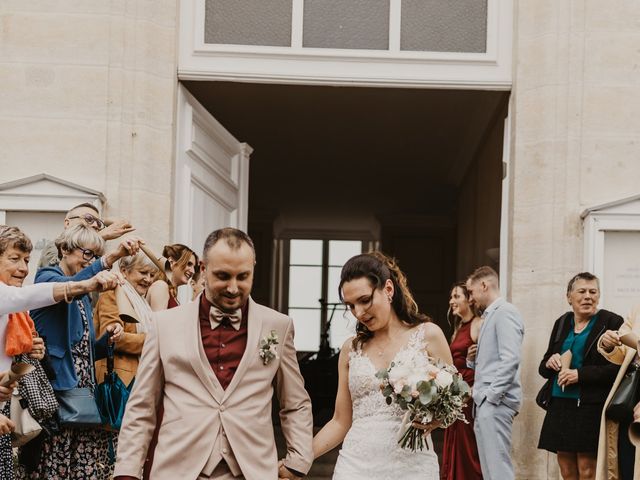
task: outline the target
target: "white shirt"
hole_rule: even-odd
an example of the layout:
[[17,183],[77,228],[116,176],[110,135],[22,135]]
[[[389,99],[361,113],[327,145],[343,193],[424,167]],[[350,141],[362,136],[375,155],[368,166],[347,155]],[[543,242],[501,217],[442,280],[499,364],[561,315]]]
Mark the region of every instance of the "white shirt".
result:
[[8,320],[8,314],[44,307],[56,303],[53,294],[53,290],[55,283],[50,282],[48,283],[40,283],[23,287],[10,286],[0,283],[0,372],[4,372],[10,368],[12,362],[12,358],[6,355],[6,331]]

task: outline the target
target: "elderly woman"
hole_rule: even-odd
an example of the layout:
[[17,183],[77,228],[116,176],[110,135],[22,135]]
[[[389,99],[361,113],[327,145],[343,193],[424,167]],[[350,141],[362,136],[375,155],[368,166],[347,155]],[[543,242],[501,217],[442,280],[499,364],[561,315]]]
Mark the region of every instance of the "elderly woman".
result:
[[[97,340],[94,333],[90,297],[86,295],[74,296],[69,293],[64,296],[64,302],[32,311],[37,329],[46,339],[53,369],[56,375],[52,383],[54,391],[62,391],[80,387],[89,387],[94,383],[95,373],[91,358],[104,358],[109,337],[114,341],[118,341],[122,333],[122,326],[115,324],[108,328],[108,332]],[[97,479],[110,477],[108,454],[108,434],[101,429],[73,429],[61,426],[58,431],[52,433],[44,442],[40,462],[31,478]],[[104,240],[91,228],[82,223],[65,230],[55,242],[61,259],[60,265],[39,269],[34,282],[41,283],[68,281],[81,281],[111,267],[114,262],[122,257],[137,253],[140,241],[136,238],[124,239],[115,251],[103,256]]]
[[[94,312],[95,329],[99,336],[105,333],[109,327],[115,324],[121,325],[124,330],[115,350],[114,369],[125,385],[129,385],[135,376],[147,329],[150,324],[152,311],[146,301],[145,297],[158,270],[152,261],[144,254],[140,252],[136,255],[122,258],[119,262],[119,268],[126,281],[120,289],[124,296],[120,301],[125,303],[129,310],[133,309],[138,323],[124,323],[120,316],[120,309],[123,305],[118,304],[116,294],[113,290],[101,293]],[[101,360],[96,363],[96,369],[98,381],[102,381],[106,371],[106,360]]]
[[[103,272],[98,275],[79,282],[70,283],[49,283],[22,287],[24,280],[30,271],[28,265],[33,245],[26,235],[16,227],[0,225],[0,347],[0,371],[4,372],[9,369],[12,359],[6,352],[6,331],[10,314],[53,304],[62,300],[65,295],[81,295],[99,288],[103,289],[116,287],[117,277],[109,272]],[[0,468],[0,479],[13,479],[13,463],[10,438],[9,434],[15,426],[8,417],[9,403],[7,402],[0,417]],[[42,359],[44,352],[44,344],[41,338],[35,337],[31,353],[32,358]],[[15,384],[8,387],[0,387],[0,402],[8,400]]]
[[600,338],[598,345],[599,352],[612,363],[619,366],[616,378],[607,398],[601,419],[600,434],[600,439],[598,451],[596,479],[601,480],[617,479],[622,480],[632,480],[640,475],[638,452],[629,439],[629,426],[633,420],[631,414],[626,421],[619,423],[607,417],[605,412],[626,373],[637,366],[640,362],[635,348],[630,348],[622,343],[621,338],[631,332],[640,337],[640,306],[636,306],[621,327],[617,330],[607,330]]
[[[572,310],[556,320],[551,335],[548,348],[539,366],[540,375],[553,381],[538,447],[556,453],[562,477],[566,480],[591,480],[595,475],[600,419],[602,409],[617,372],[617,366],[611,364],[596,348],[596,342],[606,330],[617,330],[624,320],[617,314],[598,308],[600,290],[598,278],[587,272],[576,274],[569,282],[567,289],[567,300]],[[561,355],[568,356],[571,351],[569,368],[563,368]]]

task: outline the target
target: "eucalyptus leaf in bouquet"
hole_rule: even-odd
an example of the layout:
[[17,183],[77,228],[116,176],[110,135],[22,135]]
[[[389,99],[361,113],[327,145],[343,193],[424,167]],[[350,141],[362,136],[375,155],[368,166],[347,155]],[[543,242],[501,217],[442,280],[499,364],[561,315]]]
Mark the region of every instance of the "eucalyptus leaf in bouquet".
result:
[[435,421],[441,428],[446,428],[458,420],[468,423],[463,412],[463,408],[470,397],[470,388],[454,366],[442,363],[435,363],[425,356],[418,356],[403,362],[392,362],[388,369],[382,369],[375,374],[380,381],[380,389],[388,405],[397,404],[405,413],[398,441],[402,448],[407,448],[413,451],[423,450],[426,444],[422,429],[415,427],[413,423],[429,424]]

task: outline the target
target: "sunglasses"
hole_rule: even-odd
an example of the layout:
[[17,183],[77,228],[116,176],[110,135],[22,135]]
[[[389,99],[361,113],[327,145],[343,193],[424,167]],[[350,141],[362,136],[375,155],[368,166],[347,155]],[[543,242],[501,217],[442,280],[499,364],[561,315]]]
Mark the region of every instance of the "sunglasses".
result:
[[90,214],[81,215],[66,217],[69,219],[81,219],[87,224],[91,226],[95,226],[95,228],[99,231],[105,228],[104,222],[100,219]]
[[96,259],[100,257],[100,255],[98,255],[92,250],[78,247],[78,251],[79,249],[82,253],[82,256],[85,261],[90,261]]

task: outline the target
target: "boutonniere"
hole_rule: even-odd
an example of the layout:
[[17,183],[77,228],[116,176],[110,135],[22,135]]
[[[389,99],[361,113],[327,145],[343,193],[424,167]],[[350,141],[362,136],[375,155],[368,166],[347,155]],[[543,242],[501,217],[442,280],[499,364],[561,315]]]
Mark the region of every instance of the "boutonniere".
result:
[[259,354],[262,359],[264,365],[266,365],[273,359],[278,357],[276,344],[278,346],[278,338],[277,334],[275,330],[271,330],[269,335],[261,339],[260,343],[260,347]]

